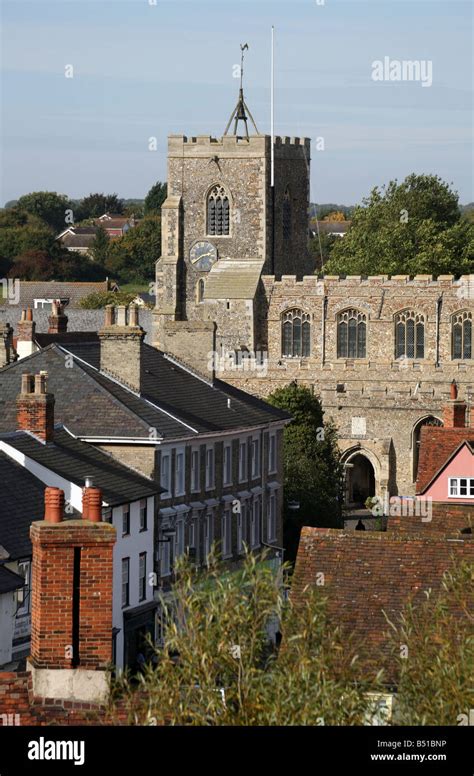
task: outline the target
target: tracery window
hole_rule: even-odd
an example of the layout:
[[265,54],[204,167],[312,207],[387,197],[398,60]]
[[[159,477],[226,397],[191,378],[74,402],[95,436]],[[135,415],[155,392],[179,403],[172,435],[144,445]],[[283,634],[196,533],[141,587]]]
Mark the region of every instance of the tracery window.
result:
[[308,357],[310,354],[310,314],[295,308],[285,312],[282,317],[282,355],[290,357]]
[[337,358],[366,358],[366,314],[356,309],[349,309],[339,313],[337,320]]
[[229,198],[223,186],[215,185],[209,193],[207,204],[207,234],[212,235],[229,235],[230,213],[230,207]]
[[425,321],[424,315],[418,314],[411,310],[406,310],[397,314],[395,320],[395,358],[415,358],[420,359],[424,358],[424,343]]
[[461,311],[452,316],[452,359],[472,359],[472,313],[469,311]]

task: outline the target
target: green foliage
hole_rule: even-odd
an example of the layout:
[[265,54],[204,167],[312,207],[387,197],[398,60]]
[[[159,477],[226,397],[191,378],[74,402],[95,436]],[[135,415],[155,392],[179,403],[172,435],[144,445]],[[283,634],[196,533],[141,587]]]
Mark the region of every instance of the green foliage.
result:
[[[265,559],[248,554],[238,572],[225,572],[211,557],[209,571],[199,574],[186,562],[180,562],[170,604],[163,601],[165,625],[164,646],[156,652],[156,666],[148,665],[137,686],[121,679],[115,690],[116,695],[127,695],[129,722],[133,724],[209,725],[330,725],[363,724],[372,705],[365,693],[380,684],[374,674],[361,678],[354,646],[338,629],[326,621],[324,600],[316,593],[308,595],[306,602],[299,609],[284,601],[282,578]],[[269,647],[267,625],[275,617],[280,621],[285,640],[279,655]]]
[[30,250],[36,250],[45,251],[51,255],[59,251],[59,247],[55,240],[56,235],[53,230],[37,218],[30,218],[19,212],[6,211],[6,217],[0,220],[0,256],[12,262],[17,257]]
[[92,281],[104,279],[104,271],[92,262],[85,260],[80,254],[63,250],[46,251],[42,250],[30,249],[18,255],[10,266],[8,276],[25,280],[87,281]]
[[[474,706],[474,690],[472,684],[474,669],[473,567],[469,562],[462,562],[445,573],[441,592],[435,595],[430,591],[421,605],[407,604],[400,624],[391,623],[393,648],[397,661],[399,674],[396,723],[404,725],[458,725],[458,715],[467,714]],[[401,657],[401,646],[406,647],[406,657]]]
[[472,272],[474,267],[474,227],[465,220],[460,222],[457,194],[437,176],[411,174],[399,185],[396,180],[379,190],[377,186],[352,215],[352,225],[345,237],[337,241],[331,249],[331,256],[325,267],[325,273],[356,274],[431,274],[435,275],[447,273],[459,275]]
[[[295,560],[301,527],[305,525],[333,527],[341,525],[340,481],[342,476],[335,428],[331,424],[323,422],[323,413],[320,401],[307,387],[293,383],[272,393],[267,399],[271,404],[289,412],[293,418],[293,422],[286,427],[284,433],[284,470],[285,474],[284,541],[288,559]],[[297,510],[289,509],[289,502],[298,502],[301,507]]]
[[126,234],[111,242],[108,253],[108,257],[106,266],[111,274],[126,282],[151,281],[155,278],[155,263],[161,255],[161,217],[154,215],[149,215],[142,219],[136,227],[128,230]]
[[[72,206],[67,196],[58,194],[54,192],[40,191],[42,192],[33,192],[20,197],[16,206],[18,210],[23,210],[42,219],[51,228],[56,231],[60,231],[66,227],[66,211]],[[33,246],[37,248],[40,246]]]
[[94,260],[99,266],[105,266],[108,256],[110,242],[110,238],[105,229],[100,225],[91,246],[91,253]]
[[144,211],[145,215],[153,213],[157,215],[161,215],[161,207],[167,196],[167,184],[159,181],[154,184],[146,196],[144,206]]
[[320,233],[319,239],[317,233],[315,237],[310,239],[309,244],[310,251],[314,259],[316,274],[325,271],[326,265],[331,256],[332,247],[342,238],[325,233]]
[[106,292],[98,292],[92,293],[82,298],[78,305],[84,309],[100,309],[109,304],[116,305],[128,305],[132,302],[136,295],[134,292],[119,292],[110,291]]
[[119,198],[117,194],[91,193],[80,201],[79,206],[75,212],[75,221],[77,222],[91,218],[97,218],[103,215],[107,212],[111,213],[120,214],[123,212],[123,201]]

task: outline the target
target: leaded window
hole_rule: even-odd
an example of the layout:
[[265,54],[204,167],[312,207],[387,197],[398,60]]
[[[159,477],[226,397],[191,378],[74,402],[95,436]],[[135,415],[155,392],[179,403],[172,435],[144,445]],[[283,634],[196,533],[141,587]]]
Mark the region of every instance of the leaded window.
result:
[[230,208],[229,199],[223,186],[216,185],[211,190],[208,196],[207,211],[207,233],[210,235],[229,235],[230,213]]
[[282,211],[283,233],[283,238],[288,241],[291,237],[291,207],[290,194],[288,189],[287,189],[284,196],[283,203]]
[[366,315],[362,312],[356,309],[348,309],[338,314],[337,331],[337,357],[352,359],[366,357]]
[[452,321],[452,359],[472,359],[472,313],[468,311],[462,311],[454,315]]
[[395,322],[395,358],[415,358],[420,359],[424,358],[424,342],[425,320],[424,315],[407,310],[396,315]]
[[308,357],[310,354],[310,315],[299,309],[293,309],[283,313],[282,328],[282,355],[289,357]]

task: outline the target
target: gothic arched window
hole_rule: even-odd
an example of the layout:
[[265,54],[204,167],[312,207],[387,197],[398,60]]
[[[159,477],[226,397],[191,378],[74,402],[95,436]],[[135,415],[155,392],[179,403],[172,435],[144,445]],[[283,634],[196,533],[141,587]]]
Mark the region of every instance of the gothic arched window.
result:
[[284,196],[282,210],[283,236],[284,240],[289,240],[291,237],[291,206],[290,193],[288,188],[287,188]]
[[310,354],[310,315],[304,312],[300,309],[293,309],[285,312],[282,317],[282,355],[289,357],[308,357]]
[[204,281],[203,279],[199,279],[197,284],[196,291],[196,299],[198,303],[202,302],[204,297]]
[[207,234],[212,235],[229,235],[230,217],[230,207],[229,198],[224,188],[219,185],[215,185],[209,193],[207,203]]
[[395,320],[395,358],[424,358],[424,340],[425,320],[423,314],[417,314],[413,311],[406,310],[396,315]]
[[366,358],[366,315],[362,312],[356,309],[349,309],[339,313],[337,319],[337,358]]
[[472,359],[472,313],[469,311],[461,311],[452,316],[452,359]]

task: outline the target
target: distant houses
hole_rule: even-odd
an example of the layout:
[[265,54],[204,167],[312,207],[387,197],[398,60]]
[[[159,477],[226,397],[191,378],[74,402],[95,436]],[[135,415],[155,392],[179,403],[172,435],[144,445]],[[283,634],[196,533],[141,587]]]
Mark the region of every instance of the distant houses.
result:
[[95,219],[91,225],[77,226],[72,224],[66,229],[61,232],[56,238],[64,248],[81,254],[90,256],[92,247],[97,234],[101,227],[111,239],[116,239],[124,235],[132,228],[136,226],[137,222],[134,216],[127,216],[106,213]]

